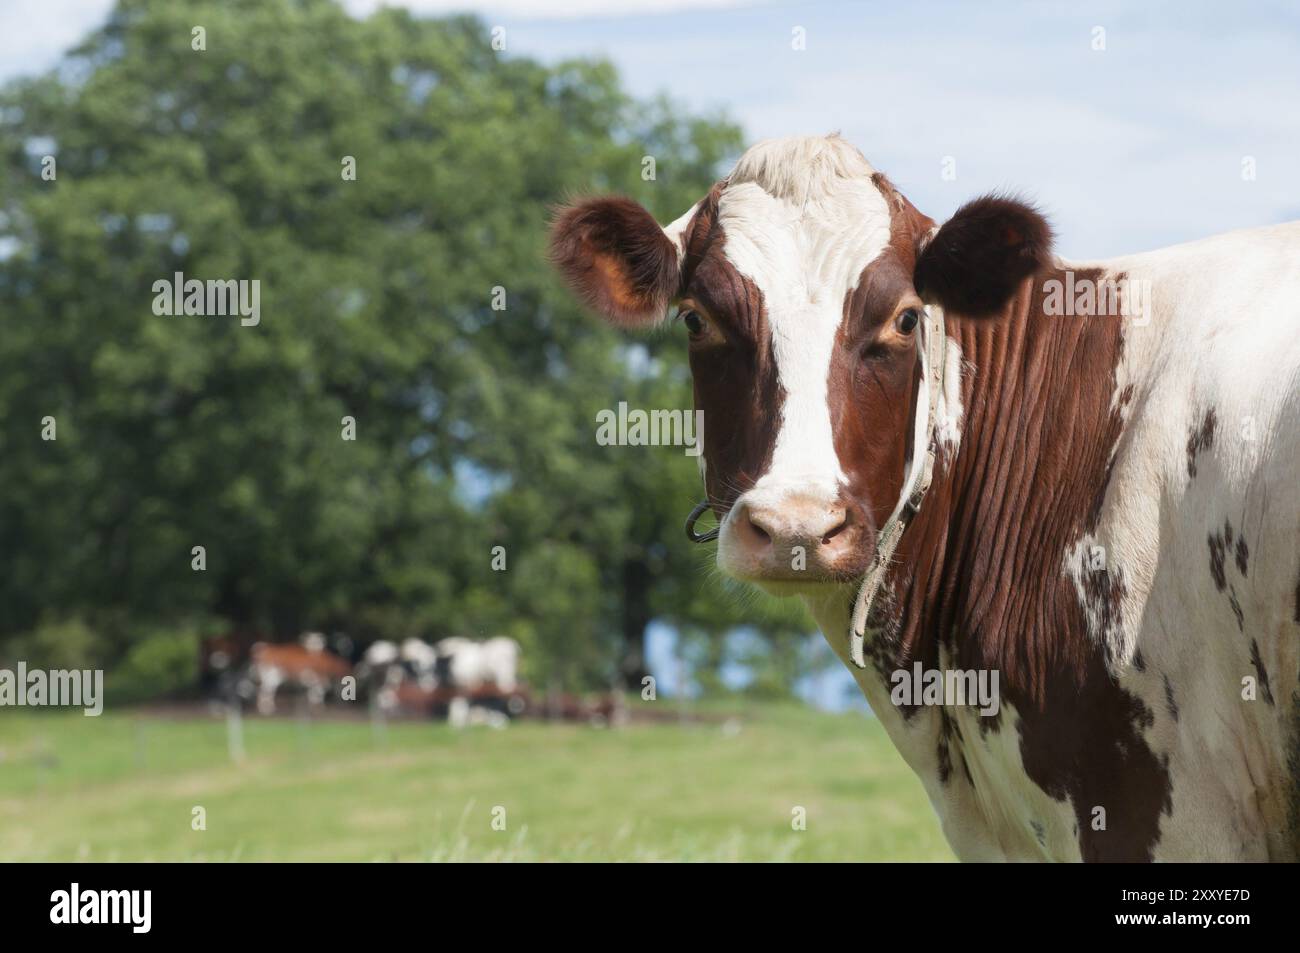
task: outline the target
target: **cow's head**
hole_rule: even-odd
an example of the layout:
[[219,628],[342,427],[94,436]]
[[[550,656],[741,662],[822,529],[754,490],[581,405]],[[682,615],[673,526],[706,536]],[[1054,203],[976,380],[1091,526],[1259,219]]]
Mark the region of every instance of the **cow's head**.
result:
[[833,136],[767,141],[752,147],[704,199],[665,229],[637,203],[624,198],[595,198],[567,208],[556,218],[552,238],[552,258],[586,303],[619,327],[642,328],[663,323],[673,301],[689,347],[696,406],[705,412],[703,471],[710,503],[722,519],[718,562],[728,574],[777,590],[854,578],[865,570],[874,552],[875,531],[892,512],[903,484],[919,378],[916,335],[926,303],[972,318],[996,313],[1049,253],[1048,226],[1031,208],[992,197],[971,202],[939,230],[844,140]]

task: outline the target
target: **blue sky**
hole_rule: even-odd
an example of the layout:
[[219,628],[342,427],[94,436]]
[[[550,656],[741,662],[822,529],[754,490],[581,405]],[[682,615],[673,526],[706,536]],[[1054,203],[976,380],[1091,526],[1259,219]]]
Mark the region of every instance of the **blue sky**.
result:
[[[840,130],[931,217],[944,218],[966,198],[993,188],[1019,190],[1042,204],[1058,229],[1060,251],[1074,258],[1092,258],[1141,250],[1235,228],[1300,218],[1300,16],[1300,4],[1254,0],[1225,7],[1209,2],[1080,3],[864,2],[740,2],[736,0],[497,0],[406,0],[395,4],[430,13],[469,9],[506,28],[509,53],[553,60],[576,55],[601,55],[616,63],[634,94],[668,93],[692,111],[727,110],[752,138]],[[77,38],[103,21],[111,0],[0,0],[0,79],[48,67]],[[378,0],[343,0],[351,11],[361,16],[379,5]],[[805,30],[806,50],[791,49],[794,28]],[[1241,178],[1244,157],[1255,160],[1255,180]],[[955,162],[956,178],[943,178],[945,156]],[[1105,30],[1105,50],[1093,50],[1097,27]]]

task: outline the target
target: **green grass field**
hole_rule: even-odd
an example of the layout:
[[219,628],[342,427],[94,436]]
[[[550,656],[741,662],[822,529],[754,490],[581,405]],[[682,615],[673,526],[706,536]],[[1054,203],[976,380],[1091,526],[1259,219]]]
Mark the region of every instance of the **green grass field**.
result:
[[[0,860],[185,860],[208,861],[445,860],[596,861],[617,860],[951,860],[924,793],[875,721],[862,715],[831,715],[785,706],[746,711],[737,733],[713,723],[638,725],[616,730],[532,723],[460,732],[428,723],[391,724],[380,737],[367,723],[245,719],[246,760],[237,765],[228,758],[224,721],[204,718],[170,720],[133,713],[88,718],[78,714],[0,714]],[[192,809],[206,810],[206,831],[191,830]],[[806,810],[806,831],[791,829],[796,806]],[[495,808],[504,808],[505,831],[492,829]]]

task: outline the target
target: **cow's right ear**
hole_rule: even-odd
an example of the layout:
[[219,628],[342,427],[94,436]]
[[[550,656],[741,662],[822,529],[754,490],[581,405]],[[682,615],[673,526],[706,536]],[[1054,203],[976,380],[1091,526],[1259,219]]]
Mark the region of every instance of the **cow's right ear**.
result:
[[919,255],[914,272],[914,286],[925,301],[936,301],[948,311],[972,317],[992,316],[998,314],[1024,279],[1052,262],[1052,230],[1038,209],[1017,199],[990,194],[965,204],[926,242]]
[[669,302],[679,292],[680,274],[677,247],[649,212],[633,200],[619,197],[590,199],[562,209],[553,222],[550,239],[550,258],[582,300],[607,320],[620,327],[639,329],[664,320]]

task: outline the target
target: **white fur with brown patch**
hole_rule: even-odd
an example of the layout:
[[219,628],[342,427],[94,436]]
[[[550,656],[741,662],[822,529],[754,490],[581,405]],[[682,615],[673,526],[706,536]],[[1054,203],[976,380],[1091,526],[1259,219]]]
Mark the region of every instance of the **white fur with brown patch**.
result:
[[[1105,632],[1093,621],[1093,638],[1106,643],[1118,683],[1155,713],[1145,738],[1157,756],[1169,758],[1172,812],[1162,818],[1155,859],[1296,860],[1295,819],[1287,816],[1291,779],[1285,754],[1294,744],[1300,629],[1295,620],[1300,560],[1300,309],[1300,223],[1244,231],[1098,264],[1107,274],[1150,282],[1152,311],[1150,324],[1128,323],[1115,393],[1134,388],[1096,531],[1076,546],[1103,545],[1107,567],[1124,572],[1120,622]],[[1233,529],[1223,560],[1223,588],[1212,577],[1209,537],[1224,533],[1225,523]],[[1212,411],[1215,423],[1211,445],[1191,451],[1188,439]],[[1268,703],[1250,654],[1255,642],[1273,701]],[[1080,563],[1065,561],[1083,600]],[[1243,700],[1243,678],[1256,680],[1256,700]],[[1245,538],[1245,573],[1239,571],[1235,541]]]

